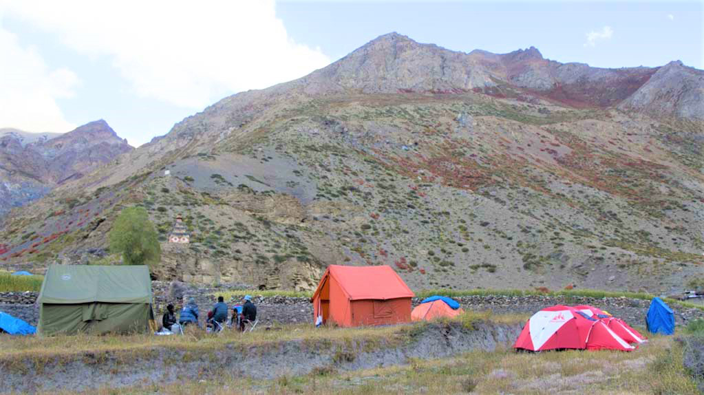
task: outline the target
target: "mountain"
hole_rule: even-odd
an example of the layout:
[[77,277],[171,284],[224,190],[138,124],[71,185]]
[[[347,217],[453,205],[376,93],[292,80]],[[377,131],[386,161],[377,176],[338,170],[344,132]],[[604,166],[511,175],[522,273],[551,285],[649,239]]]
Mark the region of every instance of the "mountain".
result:
[[82,126],[66,134],[50,133],[29,133],[14,129],[0,129],[0,211],[0,215],[13,207],[18,207],[43,196],[56,186],[81,177],[118,156],[134,149],[123,139],[119,138],[105,121],[99,120]]
[[59,133],[31,133],[12,128],[0,128],[0,138],[7,136],[11,136],[20,142],[24,146],[31,143],[42,142],[56,137],[60,135]]
[[[545,59],[535,47],[504,54],[455,52],[393,33],[378,38],[332,64],[298,80],[230,96],[175,125],[168,134],[113,160],[110,165],[60,186],[30,206],[12,212],[0,229],[0,239],[9,241],[0,263],[10,266],[40,268],[52,262],[116,262],[120,258],[107,253],[107,232],[122,207],[139,204],[147,209],[162,242],[162,263],[153,273],[160,279],[207,283],[226,282],[248,283],[261,288],[312,289],[328,264],[391,265],[414,288],[550,288],[577,287],[670,293],[685,288],[687,281],[701,274],[704,208],[704,136],[701,71],[676,64],[655,68],[605,69]],[[189,245],[166,243],[176,217],[181,216],[192,237]]]

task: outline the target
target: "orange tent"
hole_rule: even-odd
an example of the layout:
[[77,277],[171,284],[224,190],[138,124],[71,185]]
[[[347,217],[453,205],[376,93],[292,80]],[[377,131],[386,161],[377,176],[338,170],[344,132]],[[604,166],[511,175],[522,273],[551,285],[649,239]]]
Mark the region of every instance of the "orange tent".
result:
[[444,317],[452,318],[465,312],[462,308],[454,310],[441,300],[438,300],[421,304],[412,310],[412,321],[418,321],[425,320],[429,321],[437,318]]
[[324,274],[311,300],[313,304],[316,323],[321,319],[323,324],[333,322],[340,326],[346,327],[368,325],[386,325],[407,322],[411,322],[411,299],[414,295],[397,273],[390,266],[370,266],[362,267],[330,265]]

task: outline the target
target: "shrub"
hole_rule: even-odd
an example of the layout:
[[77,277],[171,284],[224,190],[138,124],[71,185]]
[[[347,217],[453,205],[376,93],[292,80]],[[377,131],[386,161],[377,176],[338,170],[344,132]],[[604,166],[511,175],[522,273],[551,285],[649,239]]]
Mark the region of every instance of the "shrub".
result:
[[19,292],[30,291],[39,292],[41,288],[43,280],[43,276],[36,275],[28,276],[13,276],[9,273],[4,273],[0,272],[0,292]]
[[690,322],[687,326],[685,330],[686,333],[690,334],[694,334],[704,336],[704,319],[700,318]]
[[111,252],[121,254],[125,265],[147,265],[152,266],[157,264],[160,260],[161,251],[157,233],[154,228],[153,224],[149,221],[147,211],[141,207],[130,207],[123,209],[115,221],[109,235],[110,248]]
[[704,277],[698,277],[691,280],[687,283],[687,286],[692,289],[698,291],[704,291]]

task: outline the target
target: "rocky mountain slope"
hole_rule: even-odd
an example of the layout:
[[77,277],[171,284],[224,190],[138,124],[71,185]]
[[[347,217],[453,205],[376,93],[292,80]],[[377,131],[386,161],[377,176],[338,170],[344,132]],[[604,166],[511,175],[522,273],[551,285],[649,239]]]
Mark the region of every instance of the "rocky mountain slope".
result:
[[119,138],[104,120],[89,123],[65,134],[51,133],[29,133],[13,129],[0,129],[0,215],[14,207],[18,207],[43,196],[56,186],[81,177],[118,156],[134,149],[123,139]]
[[[0,231],[0,239],[9,241],[0,265],[40,268],[51,262],[112,262],[120,258],[108,255],[106,234],[121,207],[140,204],[148,210],[163,243],[163,259],[155,274],[160,278],[206,283],[243,282],[265,288],[311,289],[327,264],[392,265],[413,288],[550,288],[577,287],[659,292],[681,290],[688,279],[701,274],[704,248],[704,132],[701,71],[674,64],[658,68],[602,69],[544,59],[536,48],[500,55],[477,50],[466,54],[416,42],[396,33],[374,40],[344,58],[301,79],[262,90],[235,94],[180,122],[169,133],[111,162],[109,167],[65,184],[29,207],[13,212]],[[176,216],[181,215],[192,234],[190,245],[167,244],[166,238]]]

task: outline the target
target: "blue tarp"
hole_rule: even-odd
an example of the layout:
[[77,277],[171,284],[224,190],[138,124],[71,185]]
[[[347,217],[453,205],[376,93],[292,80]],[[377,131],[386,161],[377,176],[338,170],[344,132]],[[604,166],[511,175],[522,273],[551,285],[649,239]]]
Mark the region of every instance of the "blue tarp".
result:
[[13,276],[31,276],[32,274],[26,271],[20,271],[12,273]]
[[443,296],[432,296],[425,299],[421,302],[421,304],[435,301],[440,300],[444,302],[451,308],[454,310],[456,310],[460,308],[460,303],[451,298]]
[[674,334],[675,328],[675,320],[673,311],[664,301],[657,297],[655,297],[652,301],[649,308],[646,319],[647,328],[649,332],[670,335]]
[[0,329],[1,329],[11,335],[30,335],[35,334],[36,330],[35,328],[24,321],[2,312],[0,312]]

